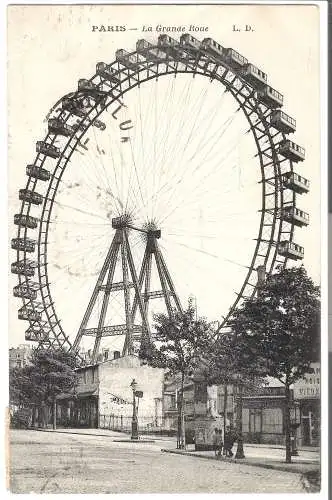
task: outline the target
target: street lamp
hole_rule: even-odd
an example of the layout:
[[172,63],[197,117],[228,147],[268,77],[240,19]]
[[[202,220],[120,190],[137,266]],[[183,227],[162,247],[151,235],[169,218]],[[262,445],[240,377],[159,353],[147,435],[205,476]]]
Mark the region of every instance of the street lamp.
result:
[[294,405],[291,409],[290,414],[291,420],[290,424],[291,430],[291,455],[294,456],[298,456],[297,443],[297,428],[300,426],[301,422],[301,415],[299,403],[298,401],[294,401]]
[[132,429],[131,438],[133,440],[138,440],[138,423],[137,414],[136,399],[136,395],[137,383],[134,378],[129,386],[132,388],[133,394],[133,409],[132,422],[131,431]]

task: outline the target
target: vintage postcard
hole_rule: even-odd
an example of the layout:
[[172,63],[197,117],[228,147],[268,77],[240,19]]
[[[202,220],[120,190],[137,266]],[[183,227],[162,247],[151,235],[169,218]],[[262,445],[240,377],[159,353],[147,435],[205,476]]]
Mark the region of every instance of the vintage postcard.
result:
[[326,3],[227,3],[221,4],[9,5],[7,9],[8,107],[8,229],[10,237],[8,471],[7,488],[10,492],[43,494],[148,493],[255,494],[326,493],[326,382],[321,386],[321,374],[327,378],[326,354],[320,352],[328,337],[321,316],[322,227],[327,167],[324,151],[326,94]]

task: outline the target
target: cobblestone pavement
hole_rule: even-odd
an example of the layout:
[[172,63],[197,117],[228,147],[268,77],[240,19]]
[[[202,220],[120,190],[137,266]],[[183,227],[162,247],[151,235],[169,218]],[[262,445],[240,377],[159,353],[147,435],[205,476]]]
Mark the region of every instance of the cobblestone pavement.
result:
[[223,493],[232,492],[299,493],[305,491],[300,474],[268,470],[240,464],[221,463],[187,456],[164,454],[160,452],[160,443],[116,443],[102,436],[77,435],[19,430],[11,430],[10,435],[10,489],[12,493],[158,493]]

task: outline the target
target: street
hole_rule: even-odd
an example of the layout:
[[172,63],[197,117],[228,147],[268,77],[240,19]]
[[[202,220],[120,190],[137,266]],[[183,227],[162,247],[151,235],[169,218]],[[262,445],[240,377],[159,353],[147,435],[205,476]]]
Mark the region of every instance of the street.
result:
[[174,446],[170,441],[157,439],[154,443],[113,442],[112,438],[101,436],[58,433],[24,430],[10,430],[10,489],[12,493],[168,493],[305,493],[300,474],[267,469],[235,463],[221,462],[194,457],[162,453],[161,448]]

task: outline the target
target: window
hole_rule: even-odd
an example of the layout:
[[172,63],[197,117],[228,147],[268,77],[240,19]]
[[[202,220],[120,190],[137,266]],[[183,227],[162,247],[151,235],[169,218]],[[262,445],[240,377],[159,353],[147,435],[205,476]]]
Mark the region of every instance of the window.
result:
[[283,434],[283,416],[281,408],[264,408],[262,414],[262,429],[263,433],[268,433],[266,434],[272,433]]
[[263,409],[260,408],[256,409],[250,409],[249,412],[249,432],[252,433],[260,433],[262,430],[262,410]]

